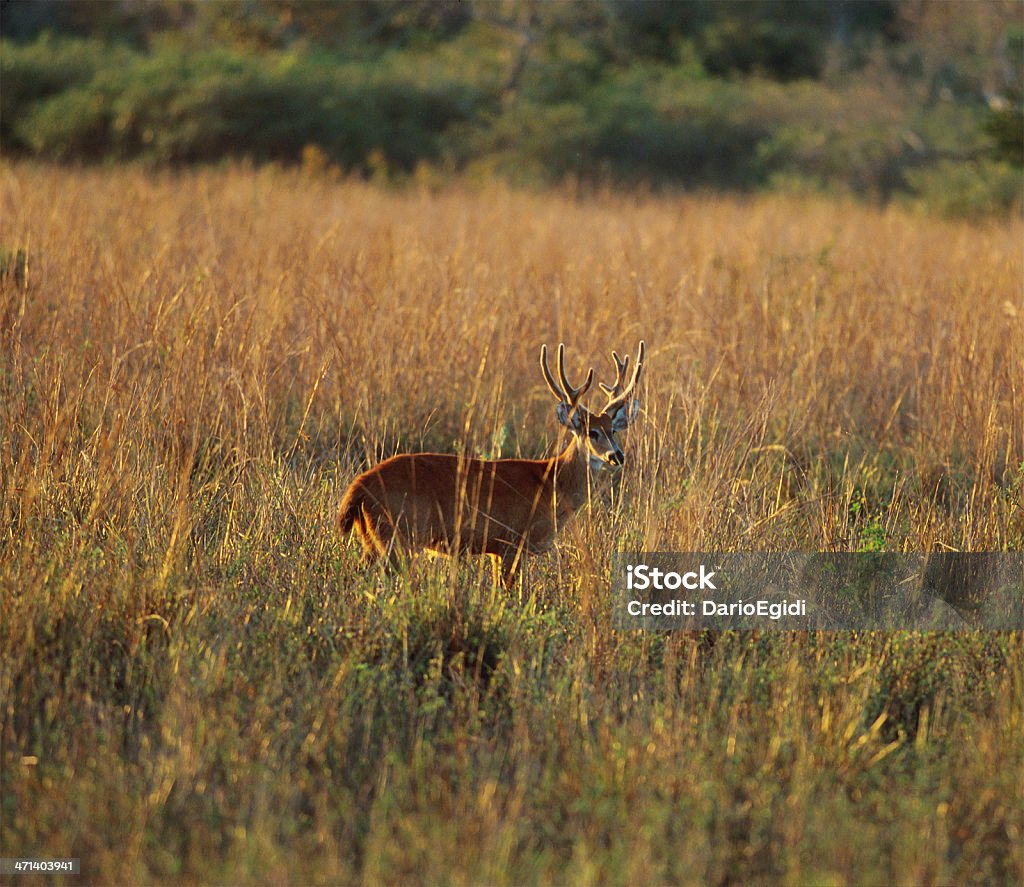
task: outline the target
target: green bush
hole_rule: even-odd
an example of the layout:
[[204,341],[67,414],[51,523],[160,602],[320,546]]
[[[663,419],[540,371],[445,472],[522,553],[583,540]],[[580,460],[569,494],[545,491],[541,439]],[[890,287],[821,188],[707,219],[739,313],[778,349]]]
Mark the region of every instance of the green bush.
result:
[[751,104],[742,85],[706,80],[692,80],[686,72],[662,66],[644,65],[613,73],[572,100],[565,99],[551,105],[525,97],[505,107],[502,113],[480,122],[472,133],[469,157],[493,157],[492,167],[521,181],[556,181],[568,175],[585,178],[608,178],[626,182],[682,183],[695,186],[750,187],[762,182],[765,170],[757,162],[756,145],[771,132],[772,125],[751,113]]
[[773,0],[769,2],[746,0],[741,3],[722,3],[724,14],[719,14],[700,35],[701,54],[705,67],[712,73],[724,75],[734,72],[770,74],[784,80],[818,76],[825,65],[829,11],[827,5],[803,0]]
[[[452,39],[424,47],[385,49],[364,44],[337,51],[297,42],[288,50],[256,50],[236,42],[188,44],[182,36],[163,35],[144,50],[88,39],[40,37],[30,44],[1,43],[0,137],[5,151],[62,160],[140,159],[159,164],[215,161],[227,156],[298,163],[307,150],[333,165],[384,178],[427,169],[500,175],[519,182],[546,184],[568,178],[662,185],[748,189],[760,187],[850,193],[881,200],[911,193],[925,206],[947,214],[976,215],[1020,208],[1020,116],[1015,105],[997,114],[980,101],[922,104],[912,82],[889,68],[866,70],[849,79],[779,81],[762,75],[735,77],[736,70],[775,70],[773,63],[729,61],[730,78],[708,75],[708,44],[676,33],[671,62],[633,58],[627,65],[610,62],[607,48],[573,29],[552,26],[524,50],[503,30],[474,22]],[[707,40],[737,20],[732,5],[701,32]],[[770,25],[775,37],[801,41],[803,35]],[[773,21],[774,10],[759,5],[762,24]],[[675,15],[667,8],[651,7],[650,15]],[[745,53],[741,40],[729,52]]]
[[391,167],[410,170],[419,158],[435,159],[440,149],[439,135],[450,125],[471,113],[478,94],[466,85],[442,81],[424,86],[405,80],[389,80],[375,73],[371,65],[339,65],[311,55],[284,54],[256,56],[218,48],[192,54],[169,46],[146,55],[122,51],[122,64],[104,67],[67,81],[64,91],[30,92],[33,81],[25,77],[10,89],[15,112],[11,125],[14,144],[39,155],[64,159],[143,158],[158,162],[208,161],[227,155],[296,160],[304,146],[316,143],[336,161],[359,169],[372,151],[381,152]]
[[589,161],[593,153],[594,129],[583,106],[575,101],[546,105],[524,99],[511,105],[500,114],[486,117],[467,131],[455,130],[449,141],[450,155],[473,173],[498,174],[519,184],[544,185],[569,176],[585,176],[592,171]]
[[122,64],[125,53],[105,46],[101,41],[89,40],[57,39],[45,34],[34,43],[22,46],[5,41],[0,44],[0,136],[7,148],[12,138],[14,123],[22,118],[33,104],[89,82],[104,67],[117,67]]
[[742,87],[720,81],[704,80],[695,81],[668,70],[634,68],[594,91],[587,101],[589,115],[595,122],[595,158],[611,165],[628,178],[640,177],[664,181],[682,181],[697,185],[748,187],[761,181],[763,170],[756,164],[755,149],[760,140],[767,136],[771,128],[749,114],[749,104]]
[[944,160],[933,166],[908,172],[907,177],[914,194],[925,209],[945,215],[963,217],[980,217],[997,213],[1024,212],[1024,170],[1002,161],[983,159],[967,163]]
[[1018,104],[996,109],[991,111],[984,125],[985,132],[993,140],[993,153],[996,159],[1003,160],[1017,167],[1024,167],[1024,105]]

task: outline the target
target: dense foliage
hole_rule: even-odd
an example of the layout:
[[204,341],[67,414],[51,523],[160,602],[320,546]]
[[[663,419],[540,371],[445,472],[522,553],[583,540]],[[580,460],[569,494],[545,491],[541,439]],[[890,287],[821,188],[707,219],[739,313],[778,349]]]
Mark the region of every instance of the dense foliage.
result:
[[287,162],[313,157],[347,170],[396,180],[415,173],[436,180],[457,172],[539,184],[562,180],[647,182],[695,187],[812,189],[882,197],[905,193],[946,212],[969,214],[1020,208],[1024,138],[1021,108],[1022,13],[1016,4],[961,4],[949,15],[949,4],[848,2],[530,3],[308,3],[262,0],[238,4],[180,2],[104,3],[5,3],[0,89],[0,131],[4,152],[65,160],[138,159],[176,164],[238,156]]

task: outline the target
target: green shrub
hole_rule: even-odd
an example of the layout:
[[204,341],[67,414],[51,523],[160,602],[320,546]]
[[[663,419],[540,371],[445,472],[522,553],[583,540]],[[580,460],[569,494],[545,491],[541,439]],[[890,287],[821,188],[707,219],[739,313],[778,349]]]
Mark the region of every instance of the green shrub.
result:
[[125,53],[122,65],[105,67],[53,94],[14,94],[19,111],[11,122],[16,143],[37,154],[65,159],[142,158],[158,162],[208,161],[227,155],[243,155],[263,159],[297,159],[304,146],[316,143],[335,160],[352,167],[362,167],[371,151],[382,152],[390,166],[410,170],[419,158],[434,159],[439,153],[439,134],[473,108],[477,94],[463,85],[441,82],[424,87],[404,80],[388,80],[375,73],[370,65],[326,64],[318,57],[288,54],[262,57],[217,48],[193,54],[168,46],[147,55]]
[[685,83],[667,77],[648,85],[642,78],[629,77],[610,86],[593,97],[591,108],[599,127],[595,151],[598,157],[611,161],[631,176],[638,175],[656,179],[682,181],[692,184],[747,187],[757,183],[763,176],[755,161],[755,146],[769,131],[745,113],[745,99],[733,85],[715,82]]
[[985,132],[993,140],[993,154],[996,159],[1003,160],[1019,168],[1024,166],[1024,105],[1009,106],[992,110],[984,125]]
[[546,104],[522,98],[476,128],[469,153],[473,156],[487,155],[498,158],[495,168],[509,171],[516,179],[555,181],[567,175],[606,178],[630,182],[641,180],[702,186],[749,187],[763,180],[763,169],[757,163],[756,146],[771,130],[771,124],[750,114],[750,106],[742,85],[691,79],[687,71],[646,64],[615,73],[581,94],[578,100]]
[[944,160],[933,166],[907,172],[907,178],[919,202],[927,209],[947,216],[978,217],[995,213],[1024,212],[1024,170],[1002,161],[982,159],[968,163]]
[[467,132],[456,130],[449,141],[450,153],[474,173],[479,172],[488,175],[496,173],[520,184],[541,185],[572,175],[585,175],[591,171],[588,161],[593,152],[594,128],[581,104],[571,102],[543,105],[524,99],[513,104],[501,114],[486,118]]
[[743,3],[721,4],[725,14],[721,14],[702,31],[700,38],[701,54],[704,65],[712,73],[724,75],[734,72],[771,74],[783,80],[818,76],[824,67],[827,43],[823,37],[828,26],[829,11],[827,5],[799,0],[773,0],[769,2],[753,2],[747,0]]
[[33,104],[89,82],[104,67],[120,67],[129,51],[113,49],[96,40],[57,39],[45,33],[38,41],[27,45],[17,45],[7,41],[0,42],[0,137],[7,147],[14,136],[13,124],[21,118]]
[[[298,43],[288,50],[255,50],[237,42],[188,44],[183,37],[162,36],[143,51],[90,39],[40,37],[28,46],[3,42],[0,133],[5,151],[62,160],[140,159],[157,164],[208,162],[231,156],[297,163],[311,147],[325,163],[382,179],[430,169],[502,176],[522,183],[547,184],[567,178],[662,185],[743,189],[762,187],[855,194],[881,200],[910,192],[927,208],[954,215],[976,215],[1020,209],[1020,115],[1016,109],[997,114],[980,102],[922,104],[910,80],[889,68],[866,70],[847,80],[772,80],[760,74],[736,79],[708,76],[707,45],[677,33],[670,62],[637,59],[614,65],[600,43],[574,30],[551,26],[522,56],[513,36],[477,22],[450,40],[420,48],[386,49],[365,45],[334,51]],[[736,20],[732,5],[709,25],[702,32],[708,39]],[[732,60],[727,70],[769,71],[784,78],[773,64]],[[784,32],[769,28],[780,39],[804,40],[806,33]],[[775,11],[759,5],[758,22],[774,21]],[[651,16],[674,16],[668,8],[652,7]],[[729,52],[744,53],[742,40]],[[967,162],[951,157],[990,158]]]

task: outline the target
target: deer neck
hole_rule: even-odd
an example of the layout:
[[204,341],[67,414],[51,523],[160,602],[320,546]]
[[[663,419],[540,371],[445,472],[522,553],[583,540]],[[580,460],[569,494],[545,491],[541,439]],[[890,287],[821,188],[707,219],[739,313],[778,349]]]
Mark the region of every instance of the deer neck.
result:
[[556,500],[559,504],[559,510],[575,511],[588,500],[591,486],[595,473],[590,465],[587,450],[574,435],[571,435],[568,444],[553,461],[553,477]]

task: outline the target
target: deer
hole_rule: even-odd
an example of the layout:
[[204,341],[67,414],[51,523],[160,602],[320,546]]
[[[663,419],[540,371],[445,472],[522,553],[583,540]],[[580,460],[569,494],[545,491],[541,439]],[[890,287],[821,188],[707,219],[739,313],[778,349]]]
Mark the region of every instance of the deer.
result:
[[344,496],[337,516],[342,540],[354,533],[361,543],[365,565],[384,559],[392,567],[398,566],[400,554],[420,550],[448,556],[458,553],[489,556],[496,584],[509,588],[526,554],[542,553],[552,548],[556,535],[590,497],[592,479],[606,469],[623,467],[625,456],[615,437],[635,421],[641,404],[632,397],[644,367],[645,343],[640,341],[632,375],[627,379],[630,358],[611,351],[617,377],[612,385],[598,384],[608,398],[600,412],[591,412],[580,403],[595,381],[592,366],[581,386],[571,385],[565,372],[565,344],[558,344],[557,381],[550,371],[546,344],[541,347],[540,362],[544,381],[557,402],[557,420],[569,433],[569,440],[559,454],[547,459],[508,458],[491,460],[439,453],[424,452],[395,455],[355,477]]

